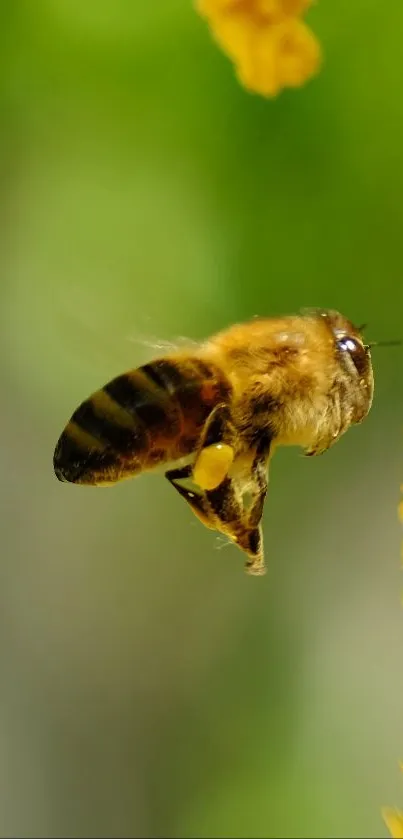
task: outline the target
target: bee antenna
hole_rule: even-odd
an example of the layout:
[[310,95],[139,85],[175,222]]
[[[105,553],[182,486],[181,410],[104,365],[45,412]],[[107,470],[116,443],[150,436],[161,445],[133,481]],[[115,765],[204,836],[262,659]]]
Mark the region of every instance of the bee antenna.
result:
[[371,348],[375,346],[387,347],[392,346],[399,346],[403,344],[403,340],[401,339],[397,339],[395,340],[385,341],[371,342],[371,343],[367,345],[366,344],[367,348]]
[[368,324],[366,323],[363,324],[357,327],[357,329],[360,333],[364,331],[367,328]]

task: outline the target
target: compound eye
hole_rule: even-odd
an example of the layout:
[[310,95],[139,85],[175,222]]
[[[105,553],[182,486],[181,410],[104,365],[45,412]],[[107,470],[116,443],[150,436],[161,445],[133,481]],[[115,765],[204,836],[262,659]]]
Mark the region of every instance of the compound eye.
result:
[[339,350],[343,352],[348,352],[355,366],[357,371],[360,376],[364,375],[368,368],[368,364],[367,353],[363,345],[356,339],[345,335],[338,343]]

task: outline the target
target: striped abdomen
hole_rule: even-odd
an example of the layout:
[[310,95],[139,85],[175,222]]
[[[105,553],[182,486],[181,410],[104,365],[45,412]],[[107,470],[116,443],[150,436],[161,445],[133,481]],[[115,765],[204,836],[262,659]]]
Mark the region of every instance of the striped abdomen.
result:
[[81,404],[71,417],[56,446],[54,457],[54,470],[59,480],[92,485],[113,483],[189,454],[193,451],[205,422],[213,407],[220,402],[228,402],[232,388],[223,373],[215,366],[192,357],[178,358],[157,360],[115,378]]

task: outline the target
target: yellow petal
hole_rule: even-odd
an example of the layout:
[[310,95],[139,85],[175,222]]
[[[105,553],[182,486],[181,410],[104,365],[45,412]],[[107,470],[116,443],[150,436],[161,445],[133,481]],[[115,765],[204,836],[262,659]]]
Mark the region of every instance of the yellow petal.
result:
[[398,514],[399,520],[403,522],[403,501],[401,501],[398,506]]
[[212,28],[213,35],[223,50],[232,60],[243,64],[247,61],[251,51],[256,29],[255,22],[245,14],[229,15],[224,14],[219,16],[215,19]]
[[283,14],[287,16],[295,16],[302,15],[312,4],[312,0],[282,0],[281,4],[282,8]]
[[268,97],[276,96],[281,87],[278,65],[278,53],[276,40],[273,36],[273,26],[255,31],[250,50],[245,53],[243,60],[237,63],[237,70],[240,81],[249,90]]
[[280,80],[283,86],[296,87],[303,83],[318,71],[321,61],[321,50],[317,40],[309,28],[299,20],[290,19],[277,27],[278,32],[279,72]]
[[222,49],[235,64],[238,77],[243,85],[251,91],[266,96],[274,96],[284,87],[297,87],[311,77],[318,69],[321,62],[321,52],[319,44],[310,29],[298,18],[311,4],[312,0],[196,0],[199,12],[207,18],[213,36]]
[[382,815],[388,829],[393,839],[403,839],[403,813],[396,809],[388,808],[384,808],[382,811]]
[[257,0],[255,13],[256,17],[261,15],[265,22],[275,22],[284,16],[283,5],[282,0]]

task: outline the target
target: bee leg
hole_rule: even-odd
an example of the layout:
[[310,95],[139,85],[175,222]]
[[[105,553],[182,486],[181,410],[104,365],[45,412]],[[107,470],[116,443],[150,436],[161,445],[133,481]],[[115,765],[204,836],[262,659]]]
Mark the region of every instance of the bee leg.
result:
[[261,524],[253,529],[246,527],[239,535],[237,541],[238,546],[247,553],[247,559],[245,565],[245,570],[248,574],[256,576],[261,576],[265,574],[267,570],[264,559],[263,536]]
[[254,575],[263,575],[266,571],[264,559],[262,530],[260,523],[267,486],[267,480],[265,472],[266,462],[261,451],[255,458],[253,477],[256,483],[256,489],[252,503],[246,511],[240,494],[237,490],[236,482],[227,476],[218,487],[211,490],[207,490],[201,495],[185,487],[179,482],[188,479],[192,479],[193,470],[191,465],[181,468],[168,471],[165,476],[180,494],[188,503],[194,513],[206,527],[216,530],[230,538],[248,557],[245,566],[247,573]]
[[182,468],[171,470],[165,473],[165,477],[183,498],[187,501],[193,512],[205,526],[211,529],[215,529],[216,525],[214,520],[211,516],[205,497],[194,492],[178,483],[178,481],[192,478],[192,468],[190,465]]
[[227,476],[233,462],[235,454],[234,444],[235,440],[235,434],[232,423],[229,407],[223,403],[215,407],[207,419],[197,448],[193,470],[193,479],[203,490],[215,490]]
[[252,492],[252,501],[248,513],[248,523],[250,527],[258,527],[262,517],[268,486],[268,460],[270,452],[270,441],[266,440],[262,440],[258,447],[252,468],[252,475],[254,486]]
[[224,403],[220,403],[213,408],[206,420],[203,429],[197,449],[198,453],[201,449],[211,445],[223,442],[232,443],[234,438],[234,430],[230,410],[228,405]]
[[245,570],[250,574],[261,575],[266,572],[263,545],[263,535],[261,522],[268,485],[268,461],[270,453],[270,439],[265,437],[261,440],[257,449],[252,468],[252,474],[253,486],[251,503],[245,515],[245,528],[242,538],[248,557]]
[[263,540],[261,526],[257,526],[249,521],[249,510],[246,514],[236,489],[234,481],[227,477],[216,489],[206,492],[206,497],[209,506],[216,519],[216,529],[226,535],[242,550],[246,553],[248,558],[245,565],[245,569],[249,574],[261,575],[266,572],[263,549]]

